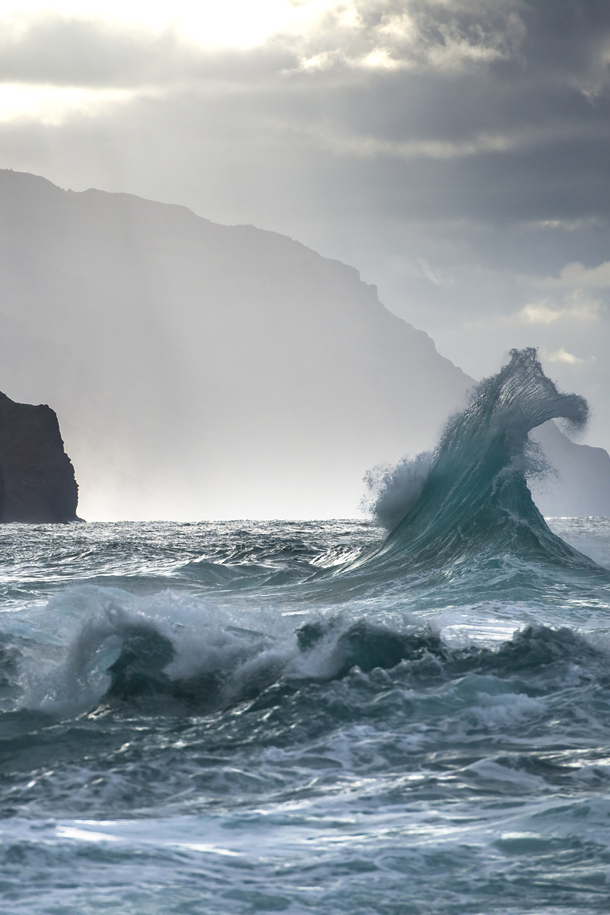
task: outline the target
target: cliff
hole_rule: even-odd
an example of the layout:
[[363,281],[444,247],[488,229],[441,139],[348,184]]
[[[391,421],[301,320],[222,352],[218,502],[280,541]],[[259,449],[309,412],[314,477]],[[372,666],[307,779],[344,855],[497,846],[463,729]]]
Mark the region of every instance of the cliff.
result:
[[[432,339],[385,309],[375,287],[364,282],[355,268],[324,257],[288,237],[249,226],[219,226],[181,207],[121,194],[64,191],[38,176],[0,170],[0,388],[31,404],[49,399],[63,419],[68,450],[79,469],[81,513],[97,520],[353,517],[359,507],[367,469],[433,448],[448,414],[462,407],[473,380],[437,352]],[[591,499],[581,500],[582,480],[591,477],[591,452],[556,437],[545,446],[552,465],[557,451],[567,452],[558,476],[547,479],[544,510],[553,514],[591,513]],[[610,467],[595,459],[595,492],[610,493]],[[606,502],[597,498],[598,514],[606,511]]]
[[32,405],[16,403],[0,392],[0,521],[46,523],[76,521],[78,490],[71,461],[65,452],[56,415],[48,405]]
[[530,487],[535,501],[540,511],[546,516],[562,517],[583,516],[610,516],[610,457],[604,448],[574,443],[562,433],[552,421],[534,430],[531,436],[541,447],[549,465],[549,472],[545,475],[530,481]]
[[251,227],[213,224],[182,207],[148,201],[125,194],[63,191],[39,177],[0,170],[0,387],[31,403],[49,400],[66,425],[66,448],[79,469],[80,509],[88,518],[137,520],[266,517],[350,517],[357,512],[367,468],[432,446],[448,413],[459,407],[470,379],[437,352],[431,339],[386,310],[374,287],[362,281],[356,269],[320,255],[289,237]]

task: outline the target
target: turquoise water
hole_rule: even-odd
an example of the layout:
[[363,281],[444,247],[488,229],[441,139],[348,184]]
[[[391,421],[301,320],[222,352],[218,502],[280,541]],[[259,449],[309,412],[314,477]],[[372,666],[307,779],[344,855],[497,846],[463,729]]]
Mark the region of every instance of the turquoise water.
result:
[[550,388],[530,350],[482,387],[472,407],[449,425],[414,505],[391,535],[364,521],[104,524],[0,527],[0,909],[15,915],[75,913],[348,913],[447,915],[608,912],[610,902],[610,519],[557,519],[546,525],[526,487],[527,430],[549,415],[582,416],[583,404]]
[[[394,585],[385,590],[316,591],[316,574],[382,538],[378,528],[359,522],[321,523],[92,525],[2,528],[2,617],[0,897],[4,911],[18,913],[315,912],[446,913],[607,911],[610,897],[610,667],[608,663],[609,596],[605,580],[556,576],[549,598],[450,600],[451,572],[408,591]],[[563,536],[602,559],[610,554],[610,521],[580,519],[556,524]]]

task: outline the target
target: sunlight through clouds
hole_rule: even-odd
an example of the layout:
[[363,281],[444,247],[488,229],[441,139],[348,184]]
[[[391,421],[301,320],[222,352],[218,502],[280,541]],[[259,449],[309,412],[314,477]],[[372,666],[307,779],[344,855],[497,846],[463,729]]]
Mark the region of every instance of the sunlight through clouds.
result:
[[90,19],[113,23],[118,26],[130,26],[140,29],[156,31],[170,29],[204,46],[252,47],[263,42],[272,34],[287,25],[292,13],[292,4],[283,0],[258,0],[254,3],[243,0],[223,0],[222,4],[208,0],[201,0],[196,4],[179,0],[172,2],[141,2],[137,0],[87,0],[83,2],[72,0],[50,3],[43,0],[23,0],[23,2],[0,2],[0,18],[22,19],[24,26],[29,19],[43,15],[53,15],[71,19]]
[[[217,223],[257,225],[285,234],[360,270],[366,281],[376,283],[385,306],[431,336],[440,352],[475,378],[495,371],[498,348],[547,345],[559,383],[583,368],[583,395],[606,404],[593,417],[590,435],[610,448],[610,364],[604,355],[610,345],[610,183],[608,179],[610,5],[593,0],[561,5],[555,0],[218,0],[197,3],[121,0],[0,0],[0,128],[3,166],[42,175],[62,187],[96,187],[184,205]],[[583,366],[556,354],[566,352],[597,363]]]
[[99,0],[50,2],[43,0],[0,3],[0,20],[12,20],[25,30],[30,21],[50,16],[110,23],[116,26],[156,32],[168,30],[203,47],[252,48],[263,44],[273,37],[295,50],[303,70],[321,69],[337,64],[383,70],[425,65],[444,70],[452,70],[470,64],[485,63],[510,57],[524,35],[516,0],[479,0],[474,7],[470,0],[456,0],[450,5],[440,0],[287,0],[226,0],[221,4],[207,0],[196,4],[183,0],[144,3],[137,0]]
[[133,100],[135,92],[121,89],[105,89],[93,90],[77,87],[65,87],[13,84],[0,84],[0,123],[8,123],[18,121],[34,121],[46,126],[56,126],[62,123],[71,115],[93,116],[109,105],[125,104]]
[[[514,39],[513,0],[478,0],[478,9],[485,14],[474,28],[469,0],[457,0],[449,7],[441,0],[296,0],[227,0],[221,5],[210,0],[195,5],[185,0],[143,3],[138,0],[79,0],[0,2],[0,122],[33,121],[55,127],[74,115],[95,116],[113,104],[123,105],[140,97],[160,97],[209,84],[199,71],[203,61],[224,50],[266,52],[283,50],[288,68],[275,76],[340,68],[345,72],[396,71],[431,67],[441,72],[505,57]],[[505,136],[484,136],[453,141],[412,139],[393,142],[387,138],[336,136],[330,142],[355,155],[446,158],[505,149]]]

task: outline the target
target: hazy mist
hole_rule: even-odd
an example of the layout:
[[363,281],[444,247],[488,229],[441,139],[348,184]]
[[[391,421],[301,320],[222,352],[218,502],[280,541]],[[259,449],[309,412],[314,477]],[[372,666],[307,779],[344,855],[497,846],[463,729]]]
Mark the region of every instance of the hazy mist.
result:
[[445,419],[462,401],[471,380],[438,355],[430,339],[391,314],[379,303],[375,288],[362,283],[356,270],[325,258],[286,237],[245,226],[217,226],[182,208],[92,190],[81,194],[62,191],[40,177],[0,172],[2,313],[8,332],[3,336],[0,387],[15,400],[50,401],[60,416],[63,434],[81,486],[80,512],[86,517],[155,518],[337,516],[356,514],[368,466],[432,446]]
[[610,259],[610,80],[609,75],[610,7],[605,0],[453,0],[327,0],[241,2],[156,5],[32,0],[3,6],[0,35],[0,165],[43,175],[66,189],[96,187],[183,205],[222,224],[249,223],[294,237],[323,254],[357,266],[366,282],[377,284],[384,305],[433,337],[439,350],[476,379],[494,372],[510,346],[538,345],[545,368],[566,390],[580,390],[592,403],[588,442],[610,448],[609,348]]
[[[610,162],[610,6],[603,0],[402,0],[327,0],[159,4],[31,1],[4,5],[0,13],[0,166],[40,175],[83,194],[60,194],[39,182],[21,229],[3,212],[2,383],[13,399],[54,402],[82,480],[83,513],[140,515],[146,505],[154,515],[251,514],[353,514],[366,468],[430,447],[443,416],[462,395],[467,382],[446,366],[444,410],[426,371],[415,389],[415,369],[399,369],[389,341],[411,335],[428,368],[437,360],[431,342],[393,321],[353,272],[267,233],[215,227],[192,213],[222,224],[251,224],[295,238],[321,254],[355,266],[391,312],[430,334],[440,352],[475,379],[496,372],[510,347],[537,346],[545,369],[564,390],[582,392],[592,405],[585,442],[609,448]],[[187,206],[166,211],[86,190],[93,187]],[[361,318],[368,301],[374,330]]]

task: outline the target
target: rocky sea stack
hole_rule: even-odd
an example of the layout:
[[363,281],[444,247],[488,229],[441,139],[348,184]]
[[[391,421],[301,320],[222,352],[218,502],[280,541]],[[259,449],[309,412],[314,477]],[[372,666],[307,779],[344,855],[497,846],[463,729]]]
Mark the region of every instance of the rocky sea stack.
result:
[[49,406],[16,403],[0,392],[0,522],[58,523],[79,520],[76,515],[78,492],[73,465],[65,452],[56,414]]

